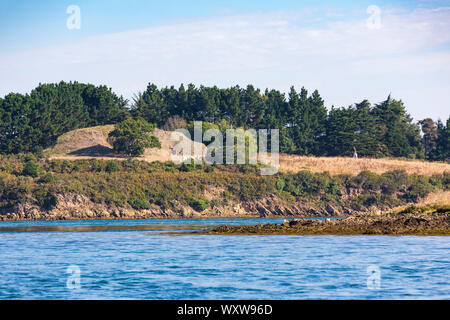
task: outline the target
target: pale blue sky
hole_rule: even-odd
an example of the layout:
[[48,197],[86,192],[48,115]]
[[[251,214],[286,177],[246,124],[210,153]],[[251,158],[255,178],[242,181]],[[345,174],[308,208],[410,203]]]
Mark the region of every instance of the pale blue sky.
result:
[[[148,81],[163,86],[190,82],[223,87],[238,84],[243,86],[250,83],[262,88],[268,87],[287,91],[290,85],[303,86],[310,90],[319,89],[328,107],[348,105],[366,98],[375,104],[390,94],[403,100],[411,114],[417,119],[428,116],[445,119],[449,116],[450,102],[450,1],[334,1],[286,0],[270,1],[204,0],[196,1],[92,0],[70,1],[52,0],[44,1],[0,0],[0,97],[12,91],[27,93],[40,82],[77,81],[108,85],[115,91],[127,97],[145,88]],[[81,30],[69,30],[66,26],[67,15],[66,8],[70,5],[79,5],[81,12]],[[369,29],[365,23],[369,15],[366,10],[369,5],[377,5],[381,11],[381,29]]]

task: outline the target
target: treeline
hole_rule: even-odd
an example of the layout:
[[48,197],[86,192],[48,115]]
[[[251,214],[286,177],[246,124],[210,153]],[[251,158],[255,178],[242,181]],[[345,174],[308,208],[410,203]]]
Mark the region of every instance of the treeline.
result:
[[[243,89],[238,86],[224,89],[202,86],[198,88],[191,84],[186,88],[182,85],[177,89],[172,86],[159,89],[153,84],[149,84],[144,92],[135,97],[131,112],[134,116],[143,118],[160,126],[164,125],[168,118],[178,116],[189,122],[195,120],[221,124],[219,128],[228,126],[259,129],[274,128],[280,129],[280,151],[285,153],[320,156],[346,156],[353,155],[355,149],[360,156],[381,157],[388,156],[445,160],[450,158],[450,117],[445,126],[440,120],[436,125],[430,118],[415,124],[401,101],[393,99],[389,96],[386,100],[373,106],[366,100],[349,107],[326,109],[324,102],[317,90],[310,94],[304,87],[298,93],[293,86],[287,96],[277,90],[266,90],[262,92],[250,85]],[[421,125],[424,130],[424,138],[420,135]]]
[[37,152],[53,144],[58,136],[64,133],[78,128],[115,123],[119,122],[126,118],[129,114],[126,100],[118,96],[105,86],[96,86],[89,84],[60,82],[59,84],[41,84],[29,94],[10,93],[0,100],[0,153],[4,154],[26,152]]
[[129,107],[126,100],[116,95],[108,87],[86,84],[62,82],[58,84],[41,84],[28,95],[12,93],[0,100],[0,152],[4,154],[34,151],[50,146],[60,134],[77,128],[117,123],[128,117],[142,118],[161,127],[179,116],[185,122],[202,121],[218,124],[222,127],[238,127],[260,129],[280,129],[280,152],[287,153],[320,156],[350,156],[356,150],[360,156],[381,157],[387,156],[446,160],[450,158],[450,118],[444,123],[427,119],[414,123],[401,101],[389,98],[373,106],[366,100],[348,107],[327,109],[318,91],[309,93],[304,87],[298,92],[292,87],[287,95],[277,90],[260,90],[250,85],[244,88],[238,86],[222,89],[215,87],[195,86],[191,83],[187,86],[158,88],[155,84],[149,84],[144,92],[137,94]]

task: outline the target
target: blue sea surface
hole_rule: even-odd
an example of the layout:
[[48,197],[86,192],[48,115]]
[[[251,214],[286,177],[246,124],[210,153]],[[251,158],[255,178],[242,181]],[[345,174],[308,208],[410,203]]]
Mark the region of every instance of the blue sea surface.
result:
[[[52,221],[48,222],[0,222],[0,299],[450,299],[450,237],[428,236],[258,236],[170,235],[171,231],[209,227],[220,224],[243,224],[279,222],[283,219],[186,219],[174,220],[151,219],[143,220]],[[74,275],[80,280],[73,283]],[[79,270],[79,276],[72,271]]]

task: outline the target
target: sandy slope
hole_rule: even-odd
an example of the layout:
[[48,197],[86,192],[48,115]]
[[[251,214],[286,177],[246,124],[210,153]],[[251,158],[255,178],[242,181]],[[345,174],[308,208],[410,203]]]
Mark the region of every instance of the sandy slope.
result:
[[[108,134],[114,129],[114,125],[107,125],[94,127],[79,129],[68,132],[59,137],[56,143],[53,147],[46,150],[50,155],[50,159],[65,159],[69,160],[93,158],[106,159],[126,159],[127,157],[115,154],[108,138]],[[175,154],[174,147],[178,142],[183,141],[190,143],[192,149],[198,147],[204,155],[206,151],[206,145],[194,142],[189,139],[180,133],[161,130],[156,128],[153,134],[161,141],[161,149],[156,148],[146,149],[144,155],[136,158],[150,162],[155,161],[164,161],[183,160]]]

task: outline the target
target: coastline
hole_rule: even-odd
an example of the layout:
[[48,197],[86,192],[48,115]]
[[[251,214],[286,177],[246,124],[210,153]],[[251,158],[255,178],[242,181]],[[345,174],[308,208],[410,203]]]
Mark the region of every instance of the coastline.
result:
[[326,204],[322,202],[306,201],[298,201],[290,203],[279,198],[274,195],[270,195],[262,198],[243,201],[230,200],[225,203],[219,203],[203,210],[196,210],[190,206],[173,200],[171,208],[153,204],[147,209],[135,209],[131,207],[123,207],[94,202],[89,197],[78,194],[59,194],[57,198],[57,205],[52,210],[46,210],[33,203],[20,203],[0,213],[0,221],[47,221],[70,220],[86,220],[151,219],[209,219],[232,218],[289,218],[312,217],[322,218],[333,217],[344,217],[357,212],[346,205]]

